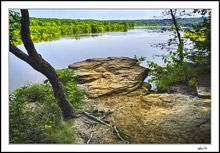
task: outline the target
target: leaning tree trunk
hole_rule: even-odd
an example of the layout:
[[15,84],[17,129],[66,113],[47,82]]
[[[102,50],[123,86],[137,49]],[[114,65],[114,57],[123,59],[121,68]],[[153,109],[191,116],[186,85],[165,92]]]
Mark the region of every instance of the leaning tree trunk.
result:
[[21,21],[21,32],[22,40],[26,49],[28,53],[28,55],[26,54],[15,46],[10,43],[9,45],[10,45],[9,49],[11,53],[12,53],[19,58],[27,63],[35,69],[47,77],[51,84],[53,88],[55,98],[58,103],[58,104],[62,111],[63,115],[65,119],[76,117],[76,111],[73,107],[68,100],[61,83],[59,78],[56,73],[54,68],[46,61],[42,58],[40,54],[37,52],[31,39],[30,35],[29,24],[30,26],[29,18],[29,14],[27,9],[23,10],[22,8],[21,12],[22,16]]
[[[171,16],[176,30],[178,39],[179,41],[179,46],[182,42],[179,30],[176,20],[174,13],[173,15],[173,11],[174,10],[170,9]],[[181,47],[180,50],[180,61],[182,64],[183,61],[183,57],[184,59],[183,55],[183,51]]]

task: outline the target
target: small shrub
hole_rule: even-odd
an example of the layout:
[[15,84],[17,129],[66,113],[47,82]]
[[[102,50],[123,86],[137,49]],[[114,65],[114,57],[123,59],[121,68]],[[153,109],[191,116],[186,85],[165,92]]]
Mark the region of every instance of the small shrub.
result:
[[196,82],[196,80],[197,79],[193,78],[188,81],[188,85],[191,87],[195,86]]
[[[13,144],[17,144],[49,143],[74,143],[73,138],[75,132],[68,127],[68,123],[63,121],[62,112],[56,101],[54,97],[52,88],[47,79],[46,81],[45,79],[44,84],[36,84],[25,86],[27,87],[17,89],[9,95],[9,112],[10,110],[9,125],[10,130],[9,137],[9,142]],[[81,100],[82,92],[76,87],[76,83],[73,82],[75,77],[72,76],[73,73],[67,70],[63,72],[59,72],[62,81],[63,86],[68,98],[72,105],[76,108],[81,108]],[[34,102],[34,108],[30,108],[29,101]]]
[[151,79],[147,80],[151,83],[154,83],[156,87],[154,90],[155,90],[158,92],[164,92],[168,91],[170,86],[172,85],[186,83],[184,84],[188,84],[189,87],[193,87],[194,86],[196,81],[199,76],[207,73],[205,70],[209,69],[207,68],[206,68],[192,64],[193,63],[183,62],[181,65],[176,63],[171,64],[167,64],[167,65],[163,67],[156,64],[157,63],[147,61],[148,66],[150,69],[149,76],[152,76]]
[[61,70],[57,69],[56,72],[59,77],[60,80],[65,87],[67,83],[74,82],[77,77],[78,76],[74,76],[74,71],[71,71],[68,69]]
[[44,84],[40,84],[34,83],[36,84],[30,85],[30,86],[25,88],[23,92],[24,96],[30,101],[35,102],[35,101],[39,101],[43,100],[43,97],[45,97],[46,91],[46,86]]
[[76,78],[76,76],[74,76],[74,71],[70,71],[69,69],[66,69],[62,71],[60,70],[56,70],[57,73],[61,81],[63,86],[68,99],[73,106],[74,107],[78,109],[81,109],[82,108],[81,103],[81,98],[83,94],[82,91],[79,90],[76,85],[76,82],[74,82]]
[[54,98],[47,97],[48,101],[46,101],[42,104],[43,103],[36,102],[34,108],[34,112],[28,105],[28,101],[25,96],[24,93],[24,89],[16,89],[15,92],[11,93],[9,105],[10,117],[9,115],[10,140],[9,138],[10,143],[22,144],[23,143],[48,143],[47,139],[48,127],[52,127],[53,126],[61,120],[61,115],[62,113],[56,102]]
[[147,60],[145,59],[147,58],[142,56],[138,58],[135,54],[134,56],[134,59],[138,60],[137,61],[137,63],[135,64],[140,65],[143,61]]

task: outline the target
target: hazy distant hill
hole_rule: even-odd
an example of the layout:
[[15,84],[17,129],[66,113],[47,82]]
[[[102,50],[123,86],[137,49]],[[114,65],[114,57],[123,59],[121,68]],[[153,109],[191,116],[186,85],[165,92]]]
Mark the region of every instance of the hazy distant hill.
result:
[[[139,23],[144,24],[155,24],[166,25],[170,25],[172,24],[172,20],[168,19],[140,19],[136,20],[106,20],[109,21],[127,21]],[[191,26],[192,23],[197,25],[198,24],[203,21],[203,18],[184,18],[180,19],[177,19],[177,23],[182,26]]]

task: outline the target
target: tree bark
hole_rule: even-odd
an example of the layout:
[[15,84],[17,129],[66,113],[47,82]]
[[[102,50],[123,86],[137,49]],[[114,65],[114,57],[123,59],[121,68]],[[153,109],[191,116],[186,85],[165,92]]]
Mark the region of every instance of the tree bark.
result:
[[183,62],[184,58],[183,53],[183,47],[179,45],[183,45],[183,44],[180,34],[178,26],[176,21],[175,14],[174,16],[173,12],[171,8],[170,11],[172,17],[173,23],[174,23],[178,38],[179,42],[178,48],[179,47],[180,47],[179,50],[180,48],[179,52],[180,58],[180,63],[183,67],[183,69],[185,77],[185,81],[188,82],[188,76],[187,71],[185,66],[183,66]]
[[30,24],[29,19],[29,15],[28,10],[22,8],[21,12],[22,16],[21,23],[21,32],[22,40],[26,49],[28,53],[28,55],[26,54],[15,46],[10,43],[9,44],[9,49],[11,53],[12,53],[19,58],[27,63],[36,70],[46,76],[51,84],[52,85],[55,98],[58,103],[59,107],[61,108],[64,119],[67,119],[76,117],[76,111],[74,107],[72,106],[68,100],[61,83],[59,78],[56,73],[54,68],[46,61],[42,58],[40,54],[37,52],[31,39],[29,27]]
[[[174,25],[176,30],[178,39],[179,41],[179,46],[181,42],[182,44],[181,40],[182,42],[181,38],[178,26],[177,25],[176,19],[174,13],[173,15],[173,11],[171,8],[170,11]],[[180,61],[183,62],[183,51],[181,47],[180,52]]]

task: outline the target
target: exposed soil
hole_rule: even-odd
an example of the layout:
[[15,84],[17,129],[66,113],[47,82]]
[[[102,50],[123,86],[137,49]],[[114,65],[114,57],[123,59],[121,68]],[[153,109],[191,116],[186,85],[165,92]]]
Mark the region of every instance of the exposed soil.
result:
[[[211,117],[211,99],[204,99],[193,96],[183,87],[174,89],[172,93],[167,93],[159,94],[153,93],[147,94],[144,89],[139,89],[126,95],[122,94],[116,94],[104,96],[98,98],[90,99],[84,95],[82,102],[83,107],[83,111],[91,109],[93,107],[99,110],[110,110],[114,112],[106,116],[105,119],[109,120],[111,125],[117,125],[118,128],[124,131],[124,133],[127,137],[130,144],[152,144],[150,143],[159,144],[194,144],[211,143],[211,127],[210,123]],[[114,132],[112,128],[93,121],[82,113],[79,118],[71,119],[72,127],[75,131],[75,138],[77,143],[82,144],[124,144],[125,142],[121,141]]]

